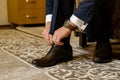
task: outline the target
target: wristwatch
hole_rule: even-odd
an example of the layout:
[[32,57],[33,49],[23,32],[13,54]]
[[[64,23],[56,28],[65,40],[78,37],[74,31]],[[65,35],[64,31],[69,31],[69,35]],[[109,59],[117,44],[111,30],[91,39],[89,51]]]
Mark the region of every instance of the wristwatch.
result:
[[63,26],[66,28],[70,29],[71,31],[75,31],[77,28],[78,27],[74,25],[74,27],[70,22],[70,20],[67,20],[65,21]]

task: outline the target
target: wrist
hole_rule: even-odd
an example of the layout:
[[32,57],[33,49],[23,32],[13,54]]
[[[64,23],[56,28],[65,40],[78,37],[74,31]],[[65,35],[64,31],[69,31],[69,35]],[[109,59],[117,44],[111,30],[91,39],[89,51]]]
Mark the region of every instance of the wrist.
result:
[[50,27],[51,23],[52,22],[46,22],[45,25],[45,27]]
[[74,25],[70,20],[67,20],[65,21],[63,26],[66,28],[70,29],[71,31],[75,31],[77,28],[78,27]]

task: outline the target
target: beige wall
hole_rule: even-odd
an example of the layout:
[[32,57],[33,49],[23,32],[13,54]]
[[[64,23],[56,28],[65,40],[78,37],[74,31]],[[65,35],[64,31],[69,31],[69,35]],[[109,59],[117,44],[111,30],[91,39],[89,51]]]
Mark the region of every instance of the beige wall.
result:
[[9,24],[8,20],[7,11],[7,0],[0,0],[0,25],[8,25]]

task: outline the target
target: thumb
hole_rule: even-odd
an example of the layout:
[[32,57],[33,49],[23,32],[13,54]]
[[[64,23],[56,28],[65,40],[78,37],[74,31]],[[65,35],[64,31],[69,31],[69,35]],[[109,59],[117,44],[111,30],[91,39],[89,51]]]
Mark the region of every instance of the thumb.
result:
[[62,42],[55,42],[56,45],[64,45],[64,43]]

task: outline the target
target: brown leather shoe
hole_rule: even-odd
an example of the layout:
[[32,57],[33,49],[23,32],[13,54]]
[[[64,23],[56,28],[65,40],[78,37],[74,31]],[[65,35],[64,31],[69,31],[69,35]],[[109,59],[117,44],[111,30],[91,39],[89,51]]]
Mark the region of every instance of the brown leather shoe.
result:
[[93,61],[96,63],[106,63],[112,61],[112,48],[110,42],[97,42],[96,49],[94,54]]
[[32,64],[36,65],[38,67],[49,67],[54,65],[60,62],[63,62],[73,60],[73,53],[71,45],[70,48],[64,48],[63,46],[53,45],[47,54],[47,55],[40,59],[36,59],[32,61]]

